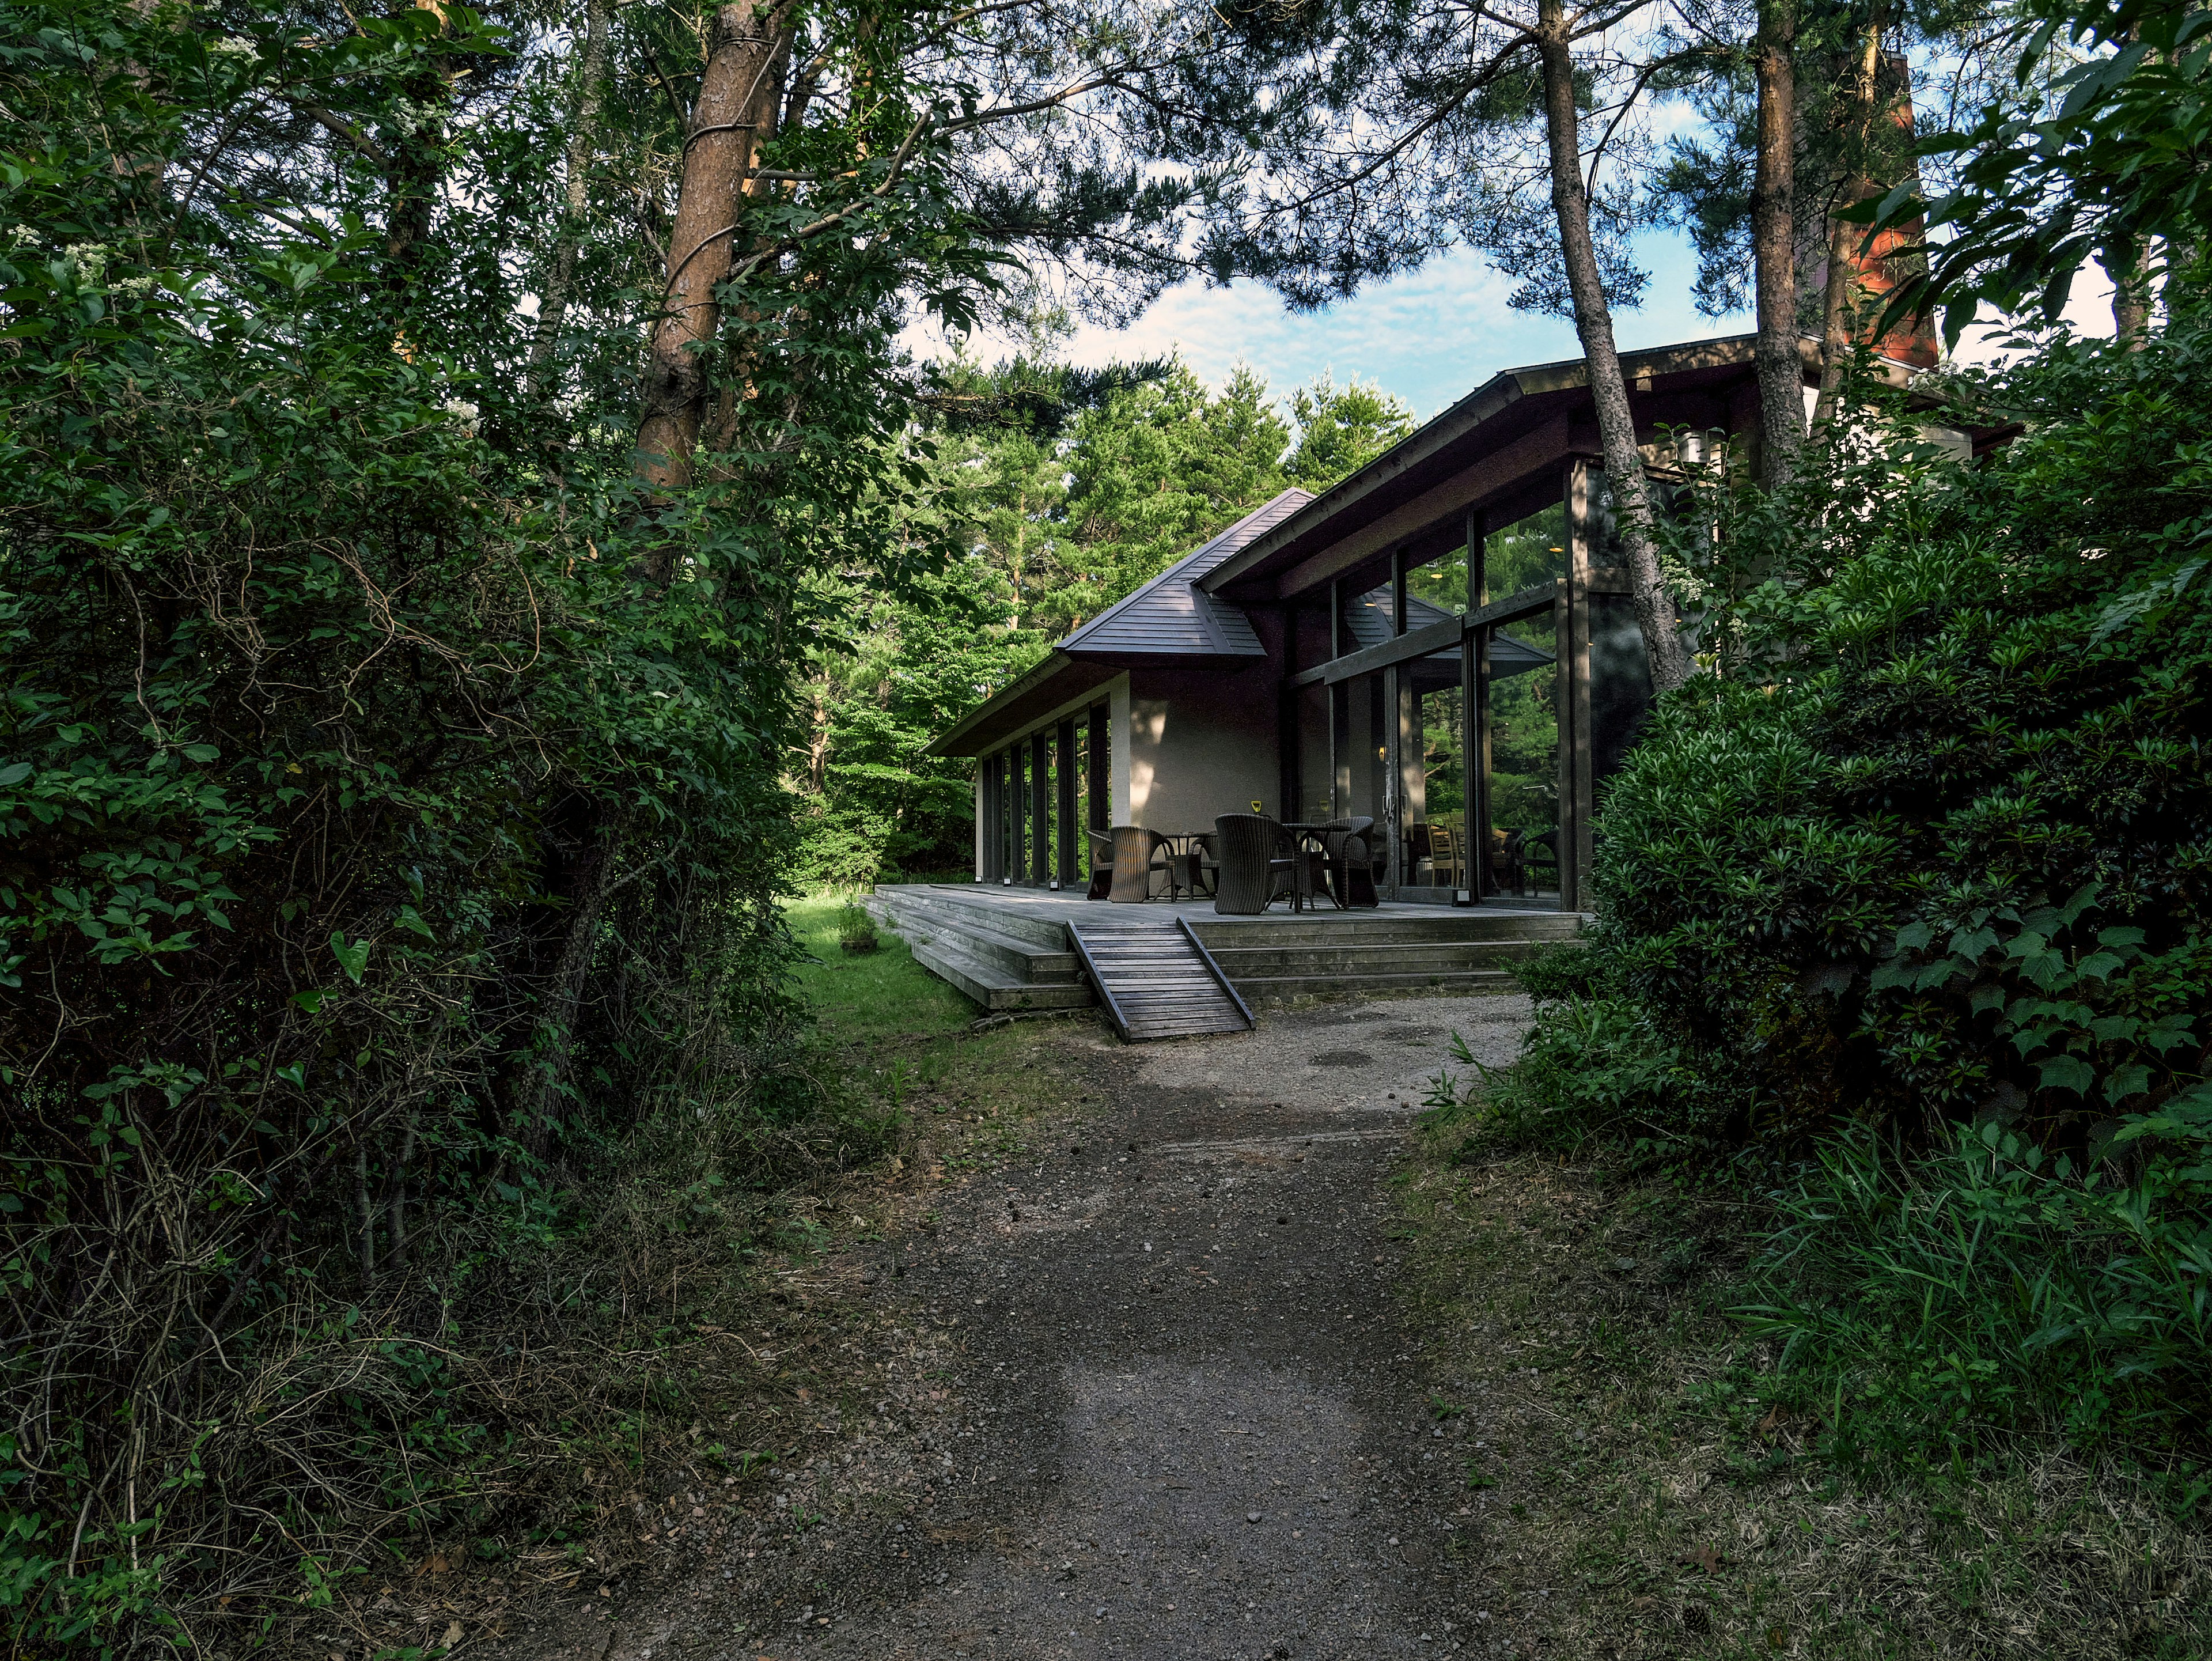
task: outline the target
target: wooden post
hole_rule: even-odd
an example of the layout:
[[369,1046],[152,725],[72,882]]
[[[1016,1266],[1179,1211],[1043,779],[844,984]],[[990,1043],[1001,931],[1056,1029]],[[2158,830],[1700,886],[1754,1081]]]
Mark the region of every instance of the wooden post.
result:
[[[1462,633],[1461,660],[1462,686],[1462,851],[1466,890],[1476,899],[1496,891],[1489,856],[1488,769],[1489,630]],[[1468,611],[1473,611],[1486,602],[1485,568],[1486,526],[1483,514],[1470,510],[1465,520],[1465,579]]]
[[1298,609],[1292,604],[1279,611],[1284,632],[1280,675],[1278,683],[1278,726],[1279,818],[1286,821],[1304,818],[1302,735],[1299,691],[1293,681],[1298,671]]
[[1051,879],[1051,797],[1049,768],[1049,736],[1047,729],[1038,728],[1030,740],[1031,843],[1029,880],[1040,888],[1047,886]]
[[[1085,764],[1089,828],[1103,833],[1110,829],[1112,780],[1109,764],[1110,747],[1110,710],[1108,705],[1095,705],[1088,711],[1085,745]],[[1083,868],[1089,869],[1087,858]]]
[[993,879],[992,833],[996,806],[995,781],[994,776],[994,757],[987,755],[978,758],[976,795],[975,859],[975,869],[977,880],[988,882]]
[[1088,844],[1078,819],[1076,803],[1078,790],[1075,724],[1072,716],[1059,722],[1055,738],[1056,821],[1058,828],[1057,875],[1064,889],[1075,884],[1084,868],[1079,858]]

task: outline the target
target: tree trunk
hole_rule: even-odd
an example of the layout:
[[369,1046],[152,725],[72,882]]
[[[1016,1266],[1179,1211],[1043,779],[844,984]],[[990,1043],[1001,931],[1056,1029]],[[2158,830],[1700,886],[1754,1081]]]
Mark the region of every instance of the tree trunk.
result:
[[2151,296],[2149,279],[2149,249],[2147,244],[2136,246],[2131,257],[2120,259],[2107,268],[2114,284],[2112,306],[2116,342],[2140,351],[2147,336],[2151,319]]
[[1854,351],[1854,328],[1858,250],[1866,237],[1865,228],[1843,221],[1839,214],[1869,193],[1872,186],[1864,167],[1866,145],[1870,143],[1882,27],[1879,14],[1867,25],[1848,98],[1853,125],[1846,138],[1847,155],[1838,195],[1829,212],[1826,271],[1824,290],[1820,382],[1814,415],[1814,428],[1826,438]]
[[1755,64],[1758,94],[1756,166],[1751,200],[1757,310],[1755,368],[1760,399],[1761,474],[1769,490],[1784,489],[1795,476],[1804,435],[1803,382],[1798,348],[1796,260],[1794,216],[1796,128],[1794,0],[1760,0]]
[[[693,459],[711,392],[703,351],[714,342],[720,318],[714,290],[732,272],[733,244],[757,149],[773,120],[777,93],[771,75],[779,33],[776,13],[747,0],[716,8],[701,89],[690,123],[661,308],[650,335],[635,472],[657,491],[679,491],[693,481]],[[647,577],[666,581],[665,562]]]
[[612,7],[611,0],[589,0],[564,165],[565,210],[545,283],[529,355],[529,392],[534,399],[548,396],[555,381],[552,357],[573,289],[588,199],[588,175],[601,100],[606,40]]
[[1618,517],[1635,610],[1644,641],[1655,690],[1664,693],[1686,682],[1690,667],[1672,602],[1659,570],[1644,466],[1591,234],[1587,198],[1582,176],[1572,55],[1561,0],[1540,0],[1536,35],[1542,70],[1553,194],[1579,339],[1584,350],[1601,439],[1604,463]]

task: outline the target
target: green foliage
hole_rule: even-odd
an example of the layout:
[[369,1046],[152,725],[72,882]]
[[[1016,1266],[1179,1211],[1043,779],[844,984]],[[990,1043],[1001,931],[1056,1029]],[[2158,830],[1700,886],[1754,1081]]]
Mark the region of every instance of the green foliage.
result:
[[[2008,312],[2035,307],[2047,321],[2061,314],[2077,273],[2093,256],[2112,274],[2161,265],[2195,287],[2203,283],[2204,236],[2212,219],[2204,161],[2212,149],[2212,15],[2176,0],[2038,0],[2017,13],[2016,88],[1980,106],[1972,125],[1923,140],[1926,153],[1955,159],[1956,187],[1929,204],[1914,179],[1856,215],[1886,228],[1941,228],[1949,234],[1929,248],[1927,273],[1900,286],[1889,304],[1892,317],[1942,302],[1947,334],[1954,343],[1986,301]],[[2020,94],[2056,69],[2046,97],[2024,100]]]
[[2136,353],[2058,341],[2012,374],[1961,381],[1954,395],[1979,421],[2020,420],[2022,435],[1969,469],[1917,444],[1875,410],[1788,501],[1765,498],[1717,464],[1697,483],[1671,530],[1670,558],[1709,671],[1659,707],[1601,808],[1597,920],[1582,952],[1533,971],[1545,1003],[1521,1066],[1486,1082],[1476,1109],[1503,1135],[1549,1147],[1607,1145],[1690,1171],[1815,1159],[1784,1191],[1754,1321],[1784,1345],[1781,1390],[1823,1414],[1832,1448],[1922,1459],[2027,1427],[2136,1449],[2197,1444],[2212,1305],[2212,1087],[2204,1078],[2212,990],[2212,798],[2203,754],[2212,717],[2212,478],[2202,434],[2212,413],[2212,335],[2186,322]]
[[[1989,1450],[2008,1433],[2055,1426],[2074,1444],[2161,1457],[2201,1451],[2201,1404],[2212,1389],[2212,1167],[2158,1156],[2128,1180],[2110,1180],[1988,1123],[1977,1132],[1960,1129],[1924,1159],[1898,1156],[1863,1132],[1823,1144],[1812,1172],[1778,1196],[1779,1221],[1752,1277],[1751,1302],[1739,1312],[1753,1333],[1779,1343],[1780,1369],[1765,1388],[1773,1399],[1823,1419],[1830,1449],[1844,1458],[1913,1463]],[[2212,1482],[2199,1475],[2186,1503],[2212,1495]]]
[[[539,1354],[588,1323],[560,1306],[605,1238],[586,1196],[684,1129],[682,1180],[741,1189],[881,1151],[887,1127],[799,1075],[781,894],[795,838],[782,772],[793,740],[792,669],[830,601],[808,575],[866,562],[895,599],[942,556],[906,504],[929,481],[902,441],[909,405],[892,340],[909,290],[956,312],[989,257],[930,182],[887,189],[875,132],[812,128],[781,141],[854,193],[854,235],[798,246],[745,278],[714,364],[742,354],[749,386],[696,494],[648,499],[632,483],[638,259],[585,249],[553,368],[541,382],[517,279],[544,270],[558,101],[495,27],[457,7],[220,38],[170,9],[37,0],[0,29],[0,1390],[11,1436],[0,1490],[0,1628],[27,1652],[112,1652],[284,1621],[325,1602],[392,1536],[522,1532],[543,1521],[527,1483],[491,1480],[516,1444],[604,1408],[584,1366],[558,1412],[512,1393],[502,1347]],[[805,201],[780,197],[758,228],[770,246]],[[675,580],[652,581],[645,555],[675,549]]]

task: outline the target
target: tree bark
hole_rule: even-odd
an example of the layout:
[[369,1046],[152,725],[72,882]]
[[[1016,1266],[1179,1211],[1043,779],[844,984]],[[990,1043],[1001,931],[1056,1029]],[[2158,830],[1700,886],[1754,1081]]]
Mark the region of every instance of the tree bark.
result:
[[2136,246],[2131,258],[2117,261],[2107,269],[2114,284],[2112,306],[2116,342],[2139,351],[2143,344],[2151,322],[2150,260],[2148,245]]
[[1755,171],[1751,200],[1757,315],[1754,361],[1760,399],[1761,475],[1769,490],[1785,489],[1795,475],[1804,436],[1803,382],[1797,342],[1796,252],[1794,216],[1796,128],[1795,64],[1796,32],[1795,0],[1760,0],[1755,64],[1758,99]]
[[528,386],[532,398],[544,399],[555,384],[552,357],[572,293],[589,196],[588,178],[601,100],[606,40],[612,8],[611,0],[588,0],[585,33],[564,161],[564,213],[545,283],[529,355]]
[[1814,429],[1826,439],[1854,352],[1854,322],[1858,250],[1866,237],[1865,228],[1841,220],[1841,211],[1869,195],[1872,186],[1864,167],[1865,149],[1871,136],[1882,27],[1879,14],[1868,25],[1856,64],[1849,98],[1853,125],[1846,139],[1847,154],[1838,197],[1829,210],[1826,272],[1824,291],[1820,382],[1813,419]]
[[1540,0],[1536,39],[1542,71],[1553,196],[1579,340],[1583,347],[1600,429],[1604,462],[1621,532],[1632,599],[1644,642],[1655,691],[1668,691],[1686,682],[1690,666],[1672,601],[1659,569],[1644,465],[1590,230],[1588,200],[1583,181],[1572,55],[1562,0]]
[[[778,91],[769,72],[777,56],[777,14],[749,0],[716,8],[701,88],[690,122],[661,307],[650,335],[635,463],[635,474],[658,492],[677,492],[692,483],[694,455],[712,391],[703,352],[713,343],[720,320],[715,288],[731,274],[734,243],[754,156],[773,123]],[[664,569],[647,575],[665,581]]]

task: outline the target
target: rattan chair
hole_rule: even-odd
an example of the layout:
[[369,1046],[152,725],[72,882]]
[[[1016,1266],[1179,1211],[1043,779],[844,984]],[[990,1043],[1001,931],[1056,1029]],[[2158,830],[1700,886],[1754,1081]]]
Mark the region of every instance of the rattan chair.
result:
[[1332,897],[1340,909],[1375,908],[1380,904],[1374,880],[1372,856],[1367,834],[1375,824],[1370,817],[1355,817],[1330,821],[1323,829],[1323,849]]
[[1288,885],[1295,893],[1299,856],[1290,833],[1273,817],[1262,814],[1232,814],[1216,818],[1218,862],[1214,910],[1220,915],[1255,916],[1264,912]]
[[1114,842],[1112,837],[1104,832],[1085,830],[1091,853],[1091,867],[1088,887],[1085,897],[1087,901],[1105,901],[1110,899],[1114,873]]
[[1141,827],[1117,825],[1110,832],[1113,853],[1112,879],[1109,899],[1119,903],[1141,903],[1151,897],[1152,872],[1157,871],[1172,877],[1164,848],[1169,839],[1158,831]]

